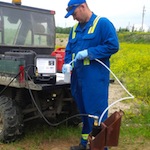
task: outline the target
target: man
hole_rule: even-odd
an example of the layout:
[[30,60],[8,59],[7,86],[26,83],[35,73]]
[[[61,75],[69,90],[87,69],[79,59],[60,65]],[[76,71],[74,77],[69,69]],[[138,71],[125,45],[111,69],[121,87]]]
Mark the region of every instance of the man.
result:
[[[117,52],[119,48],[118,37],[117,39],[116,31],[113,25],[107,18],[101,17],[97,17],[89,8],[85,0],[70,0],[68,4],[67,11],[65,18],[67,18],[72,15],[74,20],[77,20],[78,22],[72,29],[70,33],[68,43],[66,47],[65,64],[70,63],[73,59],[75,60],[72,64],[71,85],[71,89],[73,97],[75,100],[81,114],[90,114],[95,115],[100,117],[103,112],[108,106],[108,99],[109,77],[109,71],[101,64],[94,59],[98,59],[102,62],[109,67],[109,59],[111,55]],[[79,145],[71,147],[71,150],[86,150],[88,134],[91,132],[93,124],[93,119],[86,117],[82,116],[83,125],[82,130],[81,140]],[[103,116],[103,122],[107,117],[107,113]],[[62,72],[66,71],[65,65],[63,65]]]

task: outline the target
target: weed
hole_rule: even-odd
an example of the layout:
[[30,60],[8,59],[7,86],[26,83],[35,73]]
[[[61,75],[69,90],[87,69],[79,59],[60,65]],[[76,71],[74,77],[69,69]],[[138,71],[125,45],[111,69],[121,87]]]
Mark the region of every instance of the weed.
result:
[[143,99],[143,101],[149,101],[150,97],[150,77],[149,79],[150,69],[150,45],[148,44],[137,44],[121,43],[120,46],[120,51],[111,57],[111,68],[114,73],[116,73],[121,81],[124,82],[128,89],[137,97],[141,99]]

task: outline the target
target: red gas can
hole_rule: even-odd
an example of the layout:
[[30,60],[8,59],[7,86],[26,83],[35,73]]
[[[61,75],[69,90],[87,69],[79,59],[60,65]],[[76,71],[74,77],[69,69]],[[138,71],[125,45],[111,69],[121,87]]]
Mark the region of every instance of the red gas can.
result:
[[62,47],[55,49],[51,54],[51,56],[55,56],[57,61],[57,72],[61,72],[62,71],[62,67],[64,63],[65,52],[65,48],[63,47]]

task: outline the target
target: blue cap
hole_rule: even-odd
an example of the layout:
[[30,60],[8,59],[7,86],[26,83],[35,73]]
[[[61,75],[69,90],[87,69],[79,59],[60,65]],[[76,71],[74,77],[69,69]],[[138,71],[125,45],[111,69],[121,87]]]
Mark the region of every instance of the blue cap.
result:
[[70,0],[68,4],[68,6],[66,10],[68,11],[66,15],[65,14],[65,18],[67,18],[74,13],[75,9],[80,5],[81,5],[81,4],[86,2],[86,0]]

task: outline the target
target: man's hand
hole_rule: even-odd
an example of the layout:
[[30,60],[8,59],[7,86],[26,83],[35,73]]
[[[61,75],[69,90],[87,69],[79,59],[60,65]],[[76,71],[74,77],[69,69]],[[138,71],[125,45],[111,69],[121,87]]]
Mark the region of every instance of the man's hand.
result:
[[71,72],[72,70],[72,66],[69,64],[63,64],[62,69],[62,73],[64,73],[64,74],[68,72]]
[[77,54],[75,58],[75,62],[77,60],[81,60],[87,57],[88,55],[88,51],[86,50],[81,50],[83,51],[79,51]]

